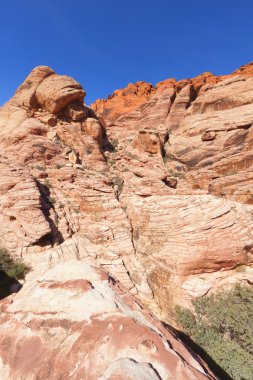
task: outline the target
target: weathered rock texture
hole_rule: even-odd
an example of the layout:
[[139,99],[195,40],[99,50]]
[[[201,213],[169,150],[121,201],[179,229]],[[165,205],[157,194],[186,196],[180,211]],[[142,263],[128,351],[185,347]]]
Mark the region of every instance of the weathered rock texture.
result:
[[30,282],[30,286],[22,289],[15,297],[13,303],[5,301],[2,305],[0,340],[0,378],[11,380],[30,380],[41,379],[60,380],[64,379],[113,380],[137,380],[180,379],[193,380],[216,379],[200,359],[192,354],[183,344],[154,317],[143,309],[140,303],[126,292],[124,288],[101,270],[77,261],[70,261],[56,265],[42,278]]
[[[253,250],[252,217],[253,196],[252,192],[253,178],[252,172],[253,158],[252,154],[253,132],[253,64],[248,64],[228,76],[220,77],[205,73],[195,78],[183,80],[168,79],[152,88],[146,101],[141,97],[141,106],[123,90],[103,101],[98,101],[91,107],[97,112],[107,125],[107,136],[114,146],[114,150],[108,148],[107,158],[113,175],[121,177],[124,184],[120,197],[120,202],[126,209],[133,231],[133,240],[136,253],[146,270],[147,279],[163,317],[167,320],[171,315],[172,305],[178,303],[190,307],[190,299],[203,296],[238,281],[252,283],[253,278],[252,257]],[[121,112],[120,116],[115,115],[116,101]]]
[[[127,367],[129,378],[167,379],[170,374],[173,379],[196,379],[205,377],[181,361],[184,348],[181,343],[172,355],[179,364],[172,364],[174,359],[161,359],[167,354],[166,347],[158,351],[149,343],[150,356],[159,356],[160,370],[141,354],[130,356],[131,342],[110,331],[105,338],[103,330],[114,321],[120,329],[122,313],[131,317],[127,324],[129,331],[136,318],[132,314],[134,306],[110,307],[112,300],[119,297],[117,286],[103,284],[106,295],[99,310],[92,309],[93,302],[100,297],[91,273],[87,274],[89,266],[101,267],[122,283],[128,292],[138,297],[162,319],[172,322],[174,304],[190,306],[192,298],[200,297],[237,282],[253,283],[253,235],[251,226],[253,221],[252,173],[253,117],[253,64],[242,67],[230,76],[220,77],[205,73],[192,79],[181,80],[169,79],[154,86],[141,82],[118,91],[106,100],[99,100],[90,108],[83,103],[85,93],[80,84],[71,78],[58,75],[48,67],[36,67],[11,99],[0,110],[0,244],[6,247],[13,255],[20,256],[33,267],[21,292],[13,298],[13,304],[7,307],[1,323],[7,323],[0,333],[1,347],[12,346],[10,354],[4,348],[1,353],[3,378],[24,379],[49,378],[45,372],[48,361],[52,361],[52,379],[73,378],[83,378],[90,372],[90,379],[123,379]],[[38,349],[38,370],[30,374],[30,355],[35,345]],[[99,361],[94,357],[99,340],[104,338],[104,344]],[[23,344],[24,357],[20,364],[16,351]],[[51,339],[52,350],[45,356],[45,342]],[[175,375],[182,364],[186,375]],[[86,324],[95,331],[93,335],[84,329]],[[139,346],[139,333],[132,341]],[[140,328],[148,328],[144,319]],[[14,338],[11,329],[18,332]]]
[[1,235],[2,244],[16,255],[21,255],[33,264],[33,256],[41,255],[42,260],[46,260],[48,250],[53,248],[61,250],[61,244],[68,239],[75,248],[77,239],[85,239],[86,243],[81,247],[77,247],[81,255],[91,258],[93,262],[102,265],[118,278],[133,293],[142,293],[151,299],[152,293],[146,279],[145,272],[138,259],[133,245],[130,222],[116,197],[112,176],[102,150],[102,140],[106,138],[105,131],[92,110],[81,102],[85,93],[79,84],[69,77],[57,75],[49,67],[39,67],[34,69],[12,99],[0,109],[0,169],[1,173],[0,196],[0,221],[2,226]]

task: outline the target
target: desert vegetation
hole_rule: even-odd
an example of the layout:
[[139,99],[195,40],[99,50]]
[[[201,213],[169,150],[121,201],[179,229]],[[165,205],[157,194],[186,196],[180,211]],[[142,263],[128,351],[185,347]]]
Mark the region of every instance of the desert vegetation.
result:
[[194,345],[201,346],[200,353],[207,362],[213,361],[217,363],[216,370],[219,376],[224,379],[223,369],[228,375],[227,379],[240,380],[252,380],[253,368],[253,289],[249,286],[237,286],[229,291],[193,301],[193,311],[179,306],[175,308],[176,319],[187,336],[192,340]]
[[0,277],[1,281],[0,282],[0,299],[4,298],[10,294],[10,288],[12,284],[17,283],[19,279],[24,279],[26,274],[28,273],[30,269],[29,266],[24,263],[21,259],[17,258],[15,259],[11,257],[6,248],[0,247]]

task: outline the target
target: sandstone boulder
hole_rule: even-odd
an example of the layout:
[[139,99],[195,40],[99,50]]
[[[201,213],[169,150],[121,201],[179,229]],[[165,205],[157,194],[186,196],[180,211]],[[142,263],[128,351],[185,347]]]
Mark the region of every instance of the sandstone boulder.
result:
[[99,121],[93,118],[88,118],[85,122],[84,128],[86,133],[94,138],[94,139],[98,141],[101,146],[102,140],[102,130],[101,125]]
[[73,164],[78,164],[79,160],[78,155],[73,151],[71,152],[70,152],[68,156],[69,160],[70,163]]
[[40,105],[51,113],[55,114],[61,111],[69,104],[75,101],[83,101],[85,93],[81,85],[73,79],[67,76],[53,74],[46,78],[38,87],[36,91],[36,97]]
[[133,145],[138,148],[148,153],[155,154],[161,153],[161,142],[160,137],[158,132],[151,131],[141,130],[138,134],[137,138],[134,140]]
[[177,184],[177,179],[175,177],[169,176],[167,176],[163,178],[162,181],[166,184],[164,185],[168,186],[172,188],[176,188]]
[[52,75],[56,73],[49,67],[45,66],[39,66],[32,70],[32,71],[21,86],[17,90],[12,100],[12,103],[18,106],[23,107],[30,108],[34,108],[38,107],[38,102],[35,94],[38,87],[43,81],[43,80]]

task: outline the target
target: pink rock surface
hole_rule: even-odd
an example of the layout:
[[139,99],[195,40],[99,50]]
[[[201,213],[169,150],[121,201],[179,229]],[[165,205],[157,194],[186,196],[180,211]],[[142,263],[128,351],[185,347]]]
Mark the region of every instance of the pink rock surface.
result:
[[13,298],[13,302],[1,313],[0,354],[0,378],[10,380],[25,379],[29,380],[42,379],[85,379],[94,380],[131,379],[162,380],[177,379],[201,380],[215,378],[201,360],[195,356],[168,330],[153,316],[144,310],[140,303],[126,292],[124,288],[101,270],[75,260],[55,265],[43,278],[27,282],[21,291]]
[[75,101],[83,101],[85,93],[80,84],[73,79],[67,76],[62,76],[54,74],[46,78],[40,84],[36,90],[36,97],[40,105],[48,111],[52,113],[57,113],[67,107],[66,106]]
[[[252,109],[253,72],[250,64],[225,77],[216,77],[209,73],[183,81],[169,80],[160,83],[146,102],[129,113],[122,111],[122,116],[113,118],[110,114],[110,98],[105,105],[106,115],[100,110],[107,125],[107,131],[110,141],[117,142],[116,150],[108,153],[107,158],[113,175],[121,177],[125,183],[120,198],[121,204],[125,207],[133,229],[133,238],[136,252],[146,269],[148,281],[159,304],[159,310],[165,319],[173,318],[172,305],[179,302],[190,307],[190,299],[199,297],[235,282],[251,282],[252,270],[253,237],[250,226],[252,222],[252,124]],[[161,151],[150,150],[146,140],[139,135],[143,136],[158,135],[161,142]],[[247,271],[239,275],[236,268],[246,265]],[[171,187],[166,178],[178,179]],[[167,300],[166,307],[163,299]]]
[[[183,362],[185,347],[173,336],[172,352],[161,344],[161,336],[151,329],[142,318],[148,313],[138,308],[140,319],[135,316],[135,303],[129,293],[141,299],[147,310],[151,309],[162,319],[172,323],[175,303],[190,307],[192,300],[228,287],[235,283],[253,283],[253,236],[251,227],[253,219],[252,182],[253,93],[252,64],[226,77],[217,77],[207,72],[195,78],[179,81],[169,79],[154,86],[141,82],[118,91],[108,100],[97,102],[93,110],[82,102],[85,93],[80,84],[68,77],[56,74],[48,66],[34,69],[12,99],[0,109],[0,244],[8,249],[12,255],[20,256],[33,267],[24,287],[13,299],[13,304],[4,299],[2,321],[5,326],[0,333],[1,347],[12,346],[11,352],[2,348],[2,378],[24,379],[48,378],[47,362],[52,363],[52,379],[68,378],[70,373],[73,378],[108,379],[156,379],[159,373],[160,378],[190,379],[213,378],[201,370],[189,352]],[[108,276],[104,274],[100,284],[94,285],[95,272],[90,266],[101,267],[122,283],[126,290],[122,290],[121,285],[108,284]],[[120,339],[121,324],[127,330],[124,339]],[[127,305],[117,304],[117,298],[127,298]],[[38,367],[33,375],[31,370],[35,356]],[[19,360],[21,344],[24,357]],[[115,322],[116,330],[107,327]]]

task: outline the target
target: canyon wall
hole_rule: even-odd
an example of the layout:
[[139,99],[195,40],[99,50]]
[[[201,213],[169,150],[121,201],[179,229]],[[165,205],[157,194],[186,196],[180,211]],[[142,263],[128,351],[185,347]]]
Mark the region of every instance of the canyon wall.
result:
[[[12,256],[20,257],[32,267],[20,292],[1,301],[1,324],[6,326],[0,335],[2,349],[0,371],[2,378],[21,379],[49,378],[45,368],[50,361],[51,379],[74,378],[126,379],[123,374],[127,368],[133,379],[185,378],[194,379],[214,378],[206,366],[185,347],[180,341],[146,310],[152,310],[160,319],[173,323],[174,305],[191,306],[191,300],[228,287],[235,283],[253,283],[253,235],[251,226],[253,220],[252,175],[253,113],[253,65],[249,64],[228,76],[220,77],[205,73],[195,78],[178,81],[170,78],[154,86],[144,82],[131,84],[104,100],[99,100],[90,107],[83,103],[85,92],[80,84],[70,77],[58,75],[49,67],[36,67],[8,102],[0,110],[0,245],[8,249]],[[38,361],[33,372],[30,354],[35,348]],[[99,362],[93,355],[101,349]],[[139,330],[138,334],[130,339],[131,331]],[[20,349],[24,356],[19,359]]]
[[170,318],[173,304],[179,304],[190,307],[190,300],[212,293],[219,289],[225,289],[236,282],[245,283],[252,283],[253,278],[252,265],[253,239],[252,230],[252,190],[253,178],[252,171],[253,157],[252,153],[253,135],[253,63],[242,67],[230,75],[221,77],[206,73],[194,78],[178,81],[169,79],[154,86],[140,82],[117,91],[107,99],[97,101],[92,106],[106,126],[107,134],[114,147],[107,156],[113,175],[120,177],[124,185],[121,192],[120,201],[125,208],[133,230],[133,241],[136,252],[146,270],[147,278],[163,318]]

